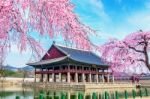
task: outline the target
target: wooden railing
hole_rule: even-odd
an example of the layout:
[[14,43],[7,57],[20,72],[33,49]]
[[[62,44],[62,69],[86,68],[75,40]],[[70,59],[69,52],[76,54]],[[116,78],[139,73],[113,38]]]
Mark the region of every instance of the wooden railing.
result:
[[68,73],[66,72],[75,73],[80,73],[91,74],[89,73],[94,74],[102,74],[107,75],[109,73],[105,72],[101,72],[88,70],[79,70],[73,69],[67,70],[69,69],[65,69],[61,70],[51,70],[47,71],[49,70],[45,71],[36,71],[35,74],[45,74],[58,73]]

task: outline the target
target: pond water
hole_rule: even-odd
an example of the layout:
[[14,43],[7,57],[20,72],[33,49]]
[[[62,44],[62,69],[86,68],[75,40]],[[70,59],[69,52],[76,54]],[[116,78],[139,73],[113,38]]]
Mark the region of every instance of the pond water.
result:
[[[13,90],[5,90],[5,89],[0,91],[0,99],[16,99],[16,96],[19,96],[20,98],[21,99],[39,99],[39,97],[46,97],[43,99],[78,99],[79,97],[80,94],[83,98],[80,98],[80,99],[100,99],[104,99],[106,91],[104,92],[93,92],[87,91],[89,92],[79,91],[56,91],[46,90],[48,91],[42,90],[32,89],[28,88],[28,90],[23,88],[21,89],[23,90],[16,90],[18,91],[11,89]],[[115,90],[114,92],[110,91],[108,91],[109,95],[109,99],[114,99],[115,94]],[[123,92],[119,92],[118,90],[118,95],[120,98],[118,99],[124,99],[125,95],[123,90]],[[147,95],[145,93],[145,88],[143,89],[142,87],[141,91],[142,89],[142,94],[143,96]],[[136,95],[139,96],[140,96],[140,91],[138,90],[136,90]],[[128,97],[132,97],[132,92],[128,92]],[[150,89],[148,89],[148,93],[150,96]],[[92,97],[95,95],[93,94],[96,94],[96,98]],[[66,96],[64,97],[66,98],[62,98],[62,95]]]
[[27,92],[19,91],[4,91],[6,92],[2,91],[0,93],[0,99],[16,99],[16,96],[19,96],[20,98],[21,99],[34,99],[33,92],[31,91],[25,91]]

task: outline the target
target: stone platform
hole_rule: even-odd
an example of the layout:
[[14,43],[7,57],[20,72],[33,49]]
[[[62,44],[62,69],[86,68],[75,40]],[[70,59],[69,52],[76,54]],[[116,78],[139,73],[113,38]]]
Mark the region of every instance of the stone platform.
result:
[[131,83],[23,83],[24,86],[33,86],[37,88],[37,87],[40,88],[44,89],[59,90],[75,90],[79,91],[77,90],[82,91],[88,90],[92,91],[92,90],[94,91],[102,89],[103,90],[112,90],[117,89],[115,90],[119,89],[124,91],[125,90],[131,89],[131,90],[136,88],[136,85]]

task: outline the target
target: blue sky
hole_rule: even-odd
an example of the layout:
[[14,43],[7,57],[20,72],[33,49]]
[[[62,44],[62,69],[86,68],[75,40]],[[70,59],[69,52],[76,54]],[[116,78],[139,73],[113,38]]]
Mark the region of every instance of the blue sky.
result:
[[[98,44],[102,44],[110,38],[115,38],[122,39],[127,35],[133,32],[140,30],[140,29],[145,30],[150,30],[150,0],[70,0],[75,4],[75,8],[74,12],[78,15],[80,20],[85,24],[96,30],[97,30],[98,37],[92,36],[91,38],[94,43]],[[25,66],[25,62],[26,64],[28,62],[31,55],[31,53],[29,49],[21,54],[20,54],[15,45],[13,45],[11,51],[10,53],[9,51],[5,64],[9,64],[14,66],[21,67]],[[41,39],[41,41],[45,49],[47,50],[50,46],[53,40],[54,40],[58,43],[61,43],[61,39],[60,39],[56,37],[52,40],[47,39],[49,38],[45,38]]]

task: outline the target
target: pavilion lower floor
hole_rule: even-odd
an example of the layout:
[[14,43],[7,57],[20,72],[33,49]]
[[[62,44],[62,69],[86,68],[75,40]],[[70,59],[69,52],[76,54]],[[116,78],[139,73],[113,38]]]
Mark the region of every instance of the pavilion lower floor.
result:
[[[90,83],[94,82],[96,83],[103,82],[107,83],[106,82],[110,83],[108,82],[114,82],[114,77],[108,73],[97,72],[93,73],[95,72],[84,72],[86,71],[78,72],[65,72],[60,71],[56,70],[58,71],[41,71],[43,72],[39,71],[41,72],[37,71],[35,73],[35,82],[58,82],[71,83],[73,82],[78,83],[82,82],[80,83]],[[38,81],[37,80],[37,78],[40,78],[40,80]]]

